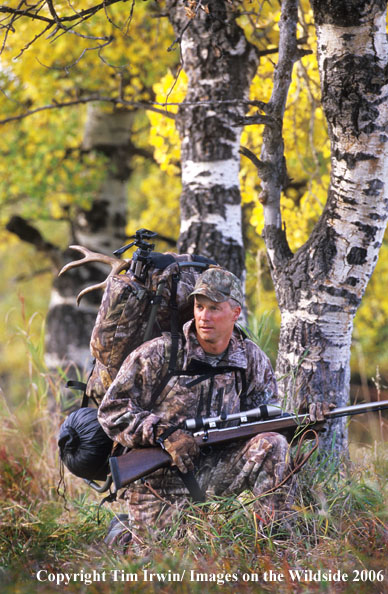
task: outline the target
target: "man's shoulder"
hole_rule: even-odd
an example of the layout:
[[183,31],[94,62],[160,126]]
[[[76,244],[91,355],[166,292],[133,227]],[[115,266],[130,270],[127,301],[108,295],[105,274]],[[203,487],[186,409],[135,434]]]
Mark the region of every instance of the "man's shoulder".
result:
[[248,352],[253,354],[259,352],[264,352],[260,348],[254,341],[250,339],[246,331],[238,324],[236,324],[233,331],[233,336],[236,342],[240,344],[243,349],[248,353]]
[[252,340],[246,336],[244,338],[244,343],[248,364],[252,364],[253,362],[257,362],[261,364],[271,365],[268,355]]
[[261,353],[265,354],[263,350],[251,339],[245,335],[243,339],[244,341],[245,348],[250,352],[255,353]]

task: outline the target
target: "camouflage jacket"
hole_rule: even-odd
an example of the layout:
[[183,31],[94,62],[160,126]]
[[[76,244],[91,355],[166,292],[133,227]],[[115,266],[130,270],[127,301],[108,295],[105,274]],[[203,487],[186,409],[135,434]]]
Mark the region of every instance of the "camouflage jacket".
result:
[[181,373],[171,377],[157,398],[153,399],[155,388],[167,374],[171,348],[171,337],[169,332],[140,346],[125,359],[115,379],[106,393],[99,408],[99,420],[106,433],[113,439],[127,447],[155,445],[155,425],[159,434],[170,425],[178,425],[188,418],[201,415],[212,416],[224,411],[229,414],[252,408],[267,403],[276,404],[277,386],[270,360],[257,345],[245,337],[236,326],[227,349],[217,368],[217,375],[211,375],[212,368],[206,361],[206,354],[197,341],[193,319],[184,325],[179,345],[176,368]]

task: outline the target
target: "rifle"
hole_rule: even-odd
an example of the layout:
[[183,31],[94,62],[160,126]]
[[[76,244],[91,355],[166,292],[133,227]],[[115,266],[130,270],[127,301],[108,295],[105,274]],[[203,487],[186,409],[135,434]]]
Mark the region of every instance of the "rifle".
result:
[[[195,440],[200,447],[225,444],[242,440],[246,440],[261,433],[270,432],[282,433],[290,443],[297,436],[310,430],[321,431],[327,420],[370,412],[377,412],[388,408],[388,400],[336,408],[326,414],[324,421],[310,423],[308,414],[294,414],[284,413],[279,407],[266,405],[243,412],[215,417],[190,419],[186,420],[184,428],[193,432]],[[133,449],[123,455],[109,458],[111,475],[116,491],[134,481],[171,464],[171,458],[167,452],[160,447],[145,447]],[[236,426],[224,426],[232,422]]]

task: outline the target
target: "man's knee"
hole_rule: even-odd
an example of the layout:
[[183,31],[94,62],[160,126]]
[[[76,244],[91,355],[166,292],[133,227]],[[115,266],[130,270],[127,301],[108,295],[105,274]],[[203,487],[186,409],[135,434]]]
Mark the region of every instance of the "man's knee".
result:
[[289,456],[289,445],[285,437],[281,434],[272,432],[258,434],[252,438],[246,443],[245,448],[244,457],[250,460],[257,462],[264,461],[265,458],[269,457],[274,458],[277,462],[282,461],[286,462]]

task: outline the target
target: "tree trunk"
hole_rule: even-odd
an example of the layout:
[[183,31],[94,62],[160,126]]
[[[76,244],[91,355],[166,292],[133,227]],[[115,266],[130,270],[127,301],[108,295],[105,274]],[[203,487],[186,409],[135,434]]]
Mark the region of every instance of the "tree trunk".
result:
[[[73,226],[73,242],[87,247],[92,250],[110,254],[115,249],[121,246],[125,239],[126,210],[127,200],[127,185],[131,172],[130,164],[131,148],[130,143],[133,113],[122,111],[109,112],[98,106],[89,106],[83,141],[83,151],[100,151],[107,157],[106,170],[106,177],[94,201],[90,210],[80,212]],[[80,307],[76,307],[75,298],[82,288],[103,280],[110,271],[92,263],[70,271],[54,281],[49,311],[47,316],[46,349],[46,360],[49,368],[53,370],[60,368],[66,369],[68,377],[86,376],[92,362],[89,350],[89,341],[102,294],[96,292],[87,295],[82,299]],[[63,263],[79,258],[76,252],[67,250],[63,257]]]
[[[306,244],[294,256],[289,250],[284,232],[279,224],[268,224],[264,231],[282,320],[276,373],[284,378],[280,382],[282,391],[294,406],[302,401],[329,401],[342,406],[348,401],[350,380],[350,354],[353,319],[376,263],[386,225],[388,196],[385,181],[387,169],[387,136],[388,106],[386,80],[388,56],[385,24],[386,20],[386,3],[379,0],[361,0],[324,2],[312,0],[318,39],[318,53],[323,105],[328,123],[331,143],[331,183],[324,212]],[[347,447],[346,421],[339,420],[332,423],[322,441],[327,448],[333,439],[338,452]]]
[[257,50],[248,43],[241,28],[235,22],[237,14],[233,9],[233,4],[223,0],[213,0],[207,4],[208,12],[197,6],[197,14],[189,22],[184,4],[178,0],[168,0],[169,17],[179,38],[184,30],[180,44],[183,67],[189,78],[186,98],[180,108],[177,123],[182,141],[181,150],[182,177],[181,212],[181,227],[178,247],[181,252],[198,253],[215,258],[221,264],[242,278],[245,270],[241,217],[241,199],[239,185],[240,158],[239,154],[241,127],[236,125],[237,119],[245,114],[250,85],[258,64]]
[[122,110],[107,111],[104,107],[89,104],[82,149],[86,151],[97,151],[104,154],[108,160],[106,166],[106,177],[94,201],[91,209],[80,214],[76,222],[76,239],[83,245],[90,246],[93,250],[111,254],[114,250],[121,246],[126,237],[125,230],[127,219],[127,191],[128,181],[132,172],[131,165],[131,159],[136,150],[131,141],[131,136],[134,117],[134,112]]

